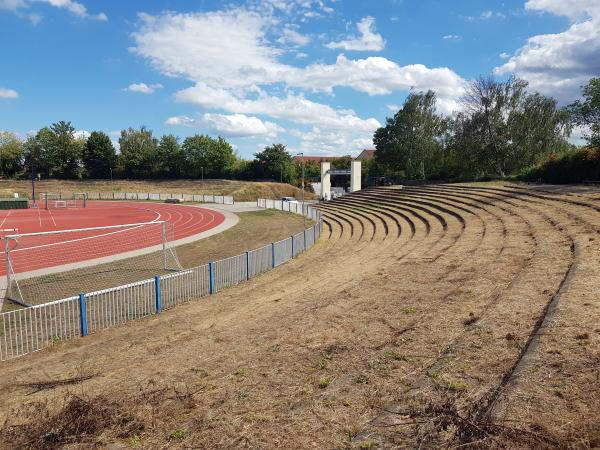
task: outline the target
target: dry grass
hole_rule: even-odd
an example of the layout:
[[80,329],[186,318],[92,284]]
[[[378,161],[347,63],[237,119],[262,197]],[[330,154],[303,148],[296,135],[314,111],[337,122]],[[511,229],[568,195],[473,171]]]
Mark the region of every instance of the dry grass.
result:
[[[233,196],[235,201],[255,201],[258,197],[276,199],[286,196],[301,198],[302,192],[296,187],[285,183],[263,182],[251,182],[231,180],[216,180],[212,181],[190,180],[182,180],[116,180],[112,182],[105,180],[73,181],[69,180],[44,180],[36,183],[36,192],[117,192],[138,192],[204,194],[211,195],[228,195]],[[26,180],[0,180],[0,197],[11,197],[15,191],[26,198],[31,195],[31,182]],[[311,199],[315,196],[306,191],[305,195],[307,199]]]
[[[70,342],[2,365],[0,384],[0,415],[7,420],[0,434],[5,449],[26,438],[41,443],[50,428],[85,447],[105,447],[114,443],[141,448],[417,448],[592,448],[600,446],[600,396],[597,389],[600,363],[598,248],[600,213],[596,194],[578,194],[577,199],[594,207],[568,202],[573,198],[563,193],[547,198],[515,195],[516,190],[479,185],[474,189],[427,187],[405,190],[392,196],[387,189],[352,196],[328,205],[326,235],[313,249],[285,265],[244,284],[153,317]],[[93,408],[111,408],[122,422],[99,421],[83,434],[69,428],[63,418],[74,394],[98,417]],[[34,394],[11,380],[30,379],[63,380],[82,364],[100,375],[72,386],[60,386]],[[23,405],[42,402],[48,409],[34,418],[27,415]],[[559,295],[558,308],[550,308]]]

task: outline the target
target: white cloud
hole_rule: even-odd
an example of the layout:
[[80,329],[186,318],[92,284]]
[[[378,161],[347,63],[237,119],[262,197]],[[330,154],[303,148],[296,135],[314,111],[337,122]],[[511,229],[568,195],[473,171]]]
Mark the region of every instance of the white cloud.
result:
[[448,40],[455,41],[462,40],[462,36],[454,34],[449,34],[442,37],[443,40]]
[[342,49],[348,51],[382,51],[385,47],[385,42],[382,36],[375,31],[375,19],[372,17],[365,17],[356,25],[361,36],[357,37],[349,37],[348,39],[337,42],[331,42],[325,45],[327,48],[334,49]]
[[145,83],[141,82],[142,83],[135,83],[131,84],[126,88],[122,89],[125,91],[146,94],[152,94],[158,89],[163,88],[162,84],[158,83],[149,85]]
[[287,45],[304,46],[308,44],[312,39],[308,36],[304,35],[290,28],[284,28],[282,35],[277,41],[282,44]]
[[68,11],[79,18],[102,21],[107,21],[108,19],[105,13],[101,12],[96,14],[90,14],[87,9],[83,4],[73,0],[0,0],[0,10],[7,10],[15,12],[16,14],[29,20],[35,25],[42,20],[42,16],[38,13],[23,13],[22,11],[31,8],[34,3],[44,3],[57,8],[64,9]]
[[88,139],[91,134],[89,131],[85,130],[78,130],[74,132],[74,137],[77,139]]
[[[383,95],[401,91],[434,89],[439,94],[441,111],[452,112],[466,82],[449,68],[429,68],[420,64],[401,66],[383,57],[352,59],[340,54],[332,64],[317,63],[302,67],[281,63],[280,58],[284,52],[273,44],[272,36],[282,37],[280,23],[277,18],[245,9],[231,9],[215,12],[180,14],[169,12],[154,16],[140,13],[140,26],[132,36],[135,42],[132,52],[146,59],[164,75],[189,79],[193,86],[174,93],[177,101],[196,105],[212,116],[193,118],[181,116],[169,118],[167,123],[192,126],[207,126],[218,122],[224,131],[237,115],[248,117],[262,116],[275,121],[288,121],[308,128],[311,133],[299,136],[302,142],[340,143],[339,151],[347,151],[346,147],[365,139],[371,139],[373,131],[382,125],[375,118],[360,118],[354,111],[344,110],[308,99],[303,92],[321,92],[332,93],[335,87],[346,87],[372,95]],[[269,2],[269,8],[284,8],[287,2]],[[236,124],[242,130],[250,120],[238,117]],[[369,21],[365,28],[370,29]]]
[[395,114],[397,112],[402,108],[399,105],[395,104],[387,104],[386,107],[389,111]]
[[526,10],[551,13],[552,14],[567,17],[573,21],[579,21],[600,15],[600,2],[597,0],[527,0],[525,6]]
[[5,88],[0,87],[0,98],[8,99],[12,99],[20,97],[19,96],[18,92],[16,90]]
[[167,125],[196,127],[200,127],[204,126],[220,135],[228,137],[261,137],[261,136],[273,138],[285,130],[275,123],[261,120],[259,118],[242,114],[233,114],[229,115],[223,114],[205,113],[198,119],[191,118],[187,116],[179,116],[171,117],[165,122]]
[[510,58],[510,54],[506,52],[503,52],[498,56],[502,59],[508,59]]
[[562,103],[570,102],[579,96],[580,89],[591,77],[600,75],[600,5],[598,1],[584,0],[577,2],[568,2],[552,0],[529,0],[526,4],[526,9],[563,15],[574,21],[563,33],[537,35],[529,38],[524,46],[519,49],[506,63],[494,70],[498,74],[513,73],[529,81],[531,89],[556,98]]
[[587,126],[575,126],[572,131],[569,141],[570,143],[579,146],[587,145],[587,141],[586,137],[590,135],[591,129]]
[[284,132],[283,128],[273,122],[263,121],[257,117],[253,117],[242,114],[235,114],[229,115],[205,113],[201,120],[212,130],[224,136],[239,137],[252,137],[259,136],[276,137],[278,133]]

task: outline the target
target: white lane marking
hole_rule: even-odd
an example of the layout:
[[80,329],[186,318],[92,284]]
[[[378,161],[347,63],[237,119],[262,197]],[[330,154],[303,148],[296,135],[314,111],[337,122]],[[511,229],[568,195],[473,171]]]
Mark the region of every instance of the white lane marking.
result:
[[8,210],[8,212],[6,216],[4,218],[0,224],[0,228],[2,228],[6,220],[7,220],[10,215],[12,211],[13,210]]
[[53,216],[53,214],[52,214],[50,209],[47,210],[52,220],[52,223],[53,221],[55,228],[57,225]]

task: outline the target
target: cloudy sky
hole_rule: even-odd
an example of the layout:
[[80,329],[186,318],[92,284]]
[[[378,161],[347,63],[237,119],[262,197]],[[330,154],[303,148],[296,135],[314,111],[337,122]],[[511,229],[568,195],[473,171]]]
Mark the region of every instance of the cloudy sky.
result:
[[591,76],[600,76],[600,0],[359,0],[256,0],[240,1],[130,0],[126,1],[56,0],[0,0],[0,129],[13,131],[22,135],[58,120],[71,120],[78,130],[103,130],[116,140],[120,129],[145,125],[158,135],[171,132],[182,137],[198,133],[225,136],[245,158],[269,143],[282,142],[293,152],[303,151],[309,154],[354,154],[371,145],[372,132],[397,110],[410,90],[434,89],[438,94],[440,111],[448,114],[455,110],[466,82],[482,74],[504,78],[513,74],[529,80],[531,89],[556,97],[562,105],[578,97],[581,87]]

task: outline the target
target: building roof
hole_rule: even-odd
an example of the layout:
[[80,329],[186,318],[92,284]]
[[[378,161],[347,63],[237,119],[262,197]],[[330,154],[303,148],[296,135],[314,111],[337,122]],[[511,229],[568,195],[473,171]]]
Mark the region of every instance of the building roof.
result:
[[299,162],[305,161],[303,162],[314,162],[319,163],[325,161],[331,161],[336,160],[341,158],[343,157],[329,156],[310,156],[306,155],[308,156],[295,156],[294,155],[293,160]]
[[373,157],[376,151],[375,149],[364,149],[357,157],[356,159],[368,159]]

